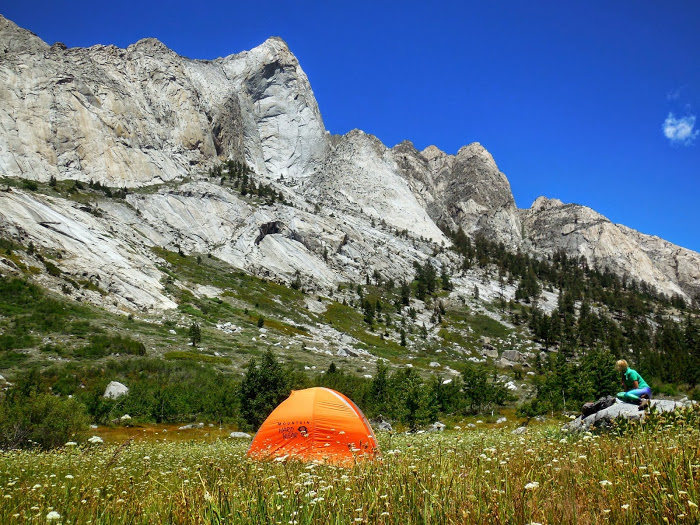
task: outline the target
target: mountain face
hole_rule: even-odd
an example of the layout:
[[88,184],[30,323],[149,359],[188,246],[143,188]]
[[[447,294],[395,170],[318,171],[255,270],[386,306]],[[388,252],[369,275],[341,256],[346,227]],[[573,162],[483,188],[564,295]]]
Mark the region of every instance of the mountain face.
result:
[[[144,39],[124,49],[108,46],[68,49],[60,43],[49,45],[0,16],[0,176],[10,179],[94,181],[115,188],[132,188],[126,199],[104,199],[91,203],[19,188],[0,193],[0,232],[57,255],[61,271],[97,281],[108,295],[88,294],[87,298],[111,308],[169,309],[175,306],[162,285],[164,275],[155,246],[210,254],[257,275],[288,282],[299,278],[307,288],[329,287],[377,273],[399,281],[412,275],[412,264],[430,259],[438,266],[455,267],[454,256],[439,249],[450,244],[437,225],[481,235],[543,258],[561,249],[594,265],[651,285],[661,292],[689,298],[700,296],[700,254],[613,223],[589,208],[540,197],[528,210],[517,209],[508,181],[484,146],[473,142],[450,156],[432,145],[420,152],[408,141],[389,149],[376,138],[356,129],[341,137],[327,133],[308,79],[283,40],[273,37],[252,50],[210,61],[183,58],[153,39]],[[238,188],[207,176],[209,169],[228,159],[247,162],[257,184],[266,184],[284,197],[274,203],[242,195]],[[0,259],[0,272],[17,271],[10,261]],[[45,286],[58,287],[58,280],[42,275]]]

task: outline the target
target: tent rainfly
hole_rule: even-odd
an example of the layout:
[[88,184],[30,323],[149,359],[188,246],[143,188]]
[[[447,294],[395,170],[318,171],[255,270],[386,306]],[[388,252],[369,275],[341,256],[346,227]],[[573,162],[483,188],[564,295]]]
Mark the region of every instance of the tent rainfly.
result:
[[248,456],[258,459],[270,459],[286,457],[303,461],[321,461],[344,466],[352,465],[355,461],[375,458],[379,451],[377,441],[370,425],[361,411],[349,398],[334,390],[322,387],[315,387],[307,389],[295,391],[272,412],[260,427],[254,438],[248,451]]

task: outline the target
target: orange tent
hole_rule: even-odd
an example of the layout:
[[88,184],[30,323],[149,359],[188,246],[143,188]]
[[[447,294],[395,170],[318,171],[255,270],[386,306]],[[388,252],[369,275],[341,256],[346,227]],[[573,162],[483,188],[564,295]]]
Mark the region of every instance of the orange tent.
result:
[[378,445],[371,427],[362,412],[349,398],[334,390],[322,387],[315,387],[294,392],[272,412],[260,427],[254,438],[248,451],[250,457],[268,459],[286,456],[306,461],[319,460],[341,465],[351,465],[355,460],[373,458],[378,454]]

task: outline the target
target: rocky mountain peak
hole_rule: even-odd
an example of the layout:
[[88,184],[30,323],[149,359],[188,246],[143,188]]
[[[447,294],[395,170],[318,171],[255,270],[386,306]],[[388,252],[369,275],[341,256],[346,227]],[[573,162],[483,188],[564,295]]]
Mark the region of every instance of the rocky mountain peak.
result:
[[43,51],[49,47],[43,40],[33,33],[16,25],[15,23],[0,15],[0,57],[6,54],[11,53],[21,54],[24,53],[34,53]]
[[160,53],[172,55],[178,55],[159,40],[155,38],[149,37],[138,40],[136,43],[127,46],[127,51],[131,53],[140,52],[147,54],[156,54]]
[[544,196],[539,196],[533,203],[530,209],[534,211],[539,211],[552,208],[563,206],[564,204],[561,200],[557,199],[550,199]]
[[429,161],[431,161],[437,158],[443,158],[447,156],[447,154],[434,145],[428,145],[425,149],[421,151],[422,156]]
[[474,163],[478,162],[489,167],[491,170],[498,170],[496,162],[490,152],[478,142],[474,142],[460,148],[456,156],[459,162],[469,159],[469,162]]

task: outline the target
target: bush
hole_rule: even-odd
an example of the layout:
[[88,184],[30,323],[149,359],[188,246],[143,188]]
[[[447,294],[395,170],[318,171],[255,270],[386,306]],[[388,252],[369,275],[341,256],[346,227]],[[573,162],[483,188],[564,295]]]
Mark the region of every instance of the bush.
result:
[[35,191],[38,189],[38,185],[35,181],[31,180],[26,180],[26,179],[22,181],[22,186],[23,188],[31,191]]
[[84,407],[74,399],[55,396],[50,394],[33,392],[26,396],[19,392],[11,392],[0,406],[0,448],[9,449],[39,447],[43,449],[50,449],[63,445],[68,441],[78,439],[82,432],[87,429],[88,418]]

